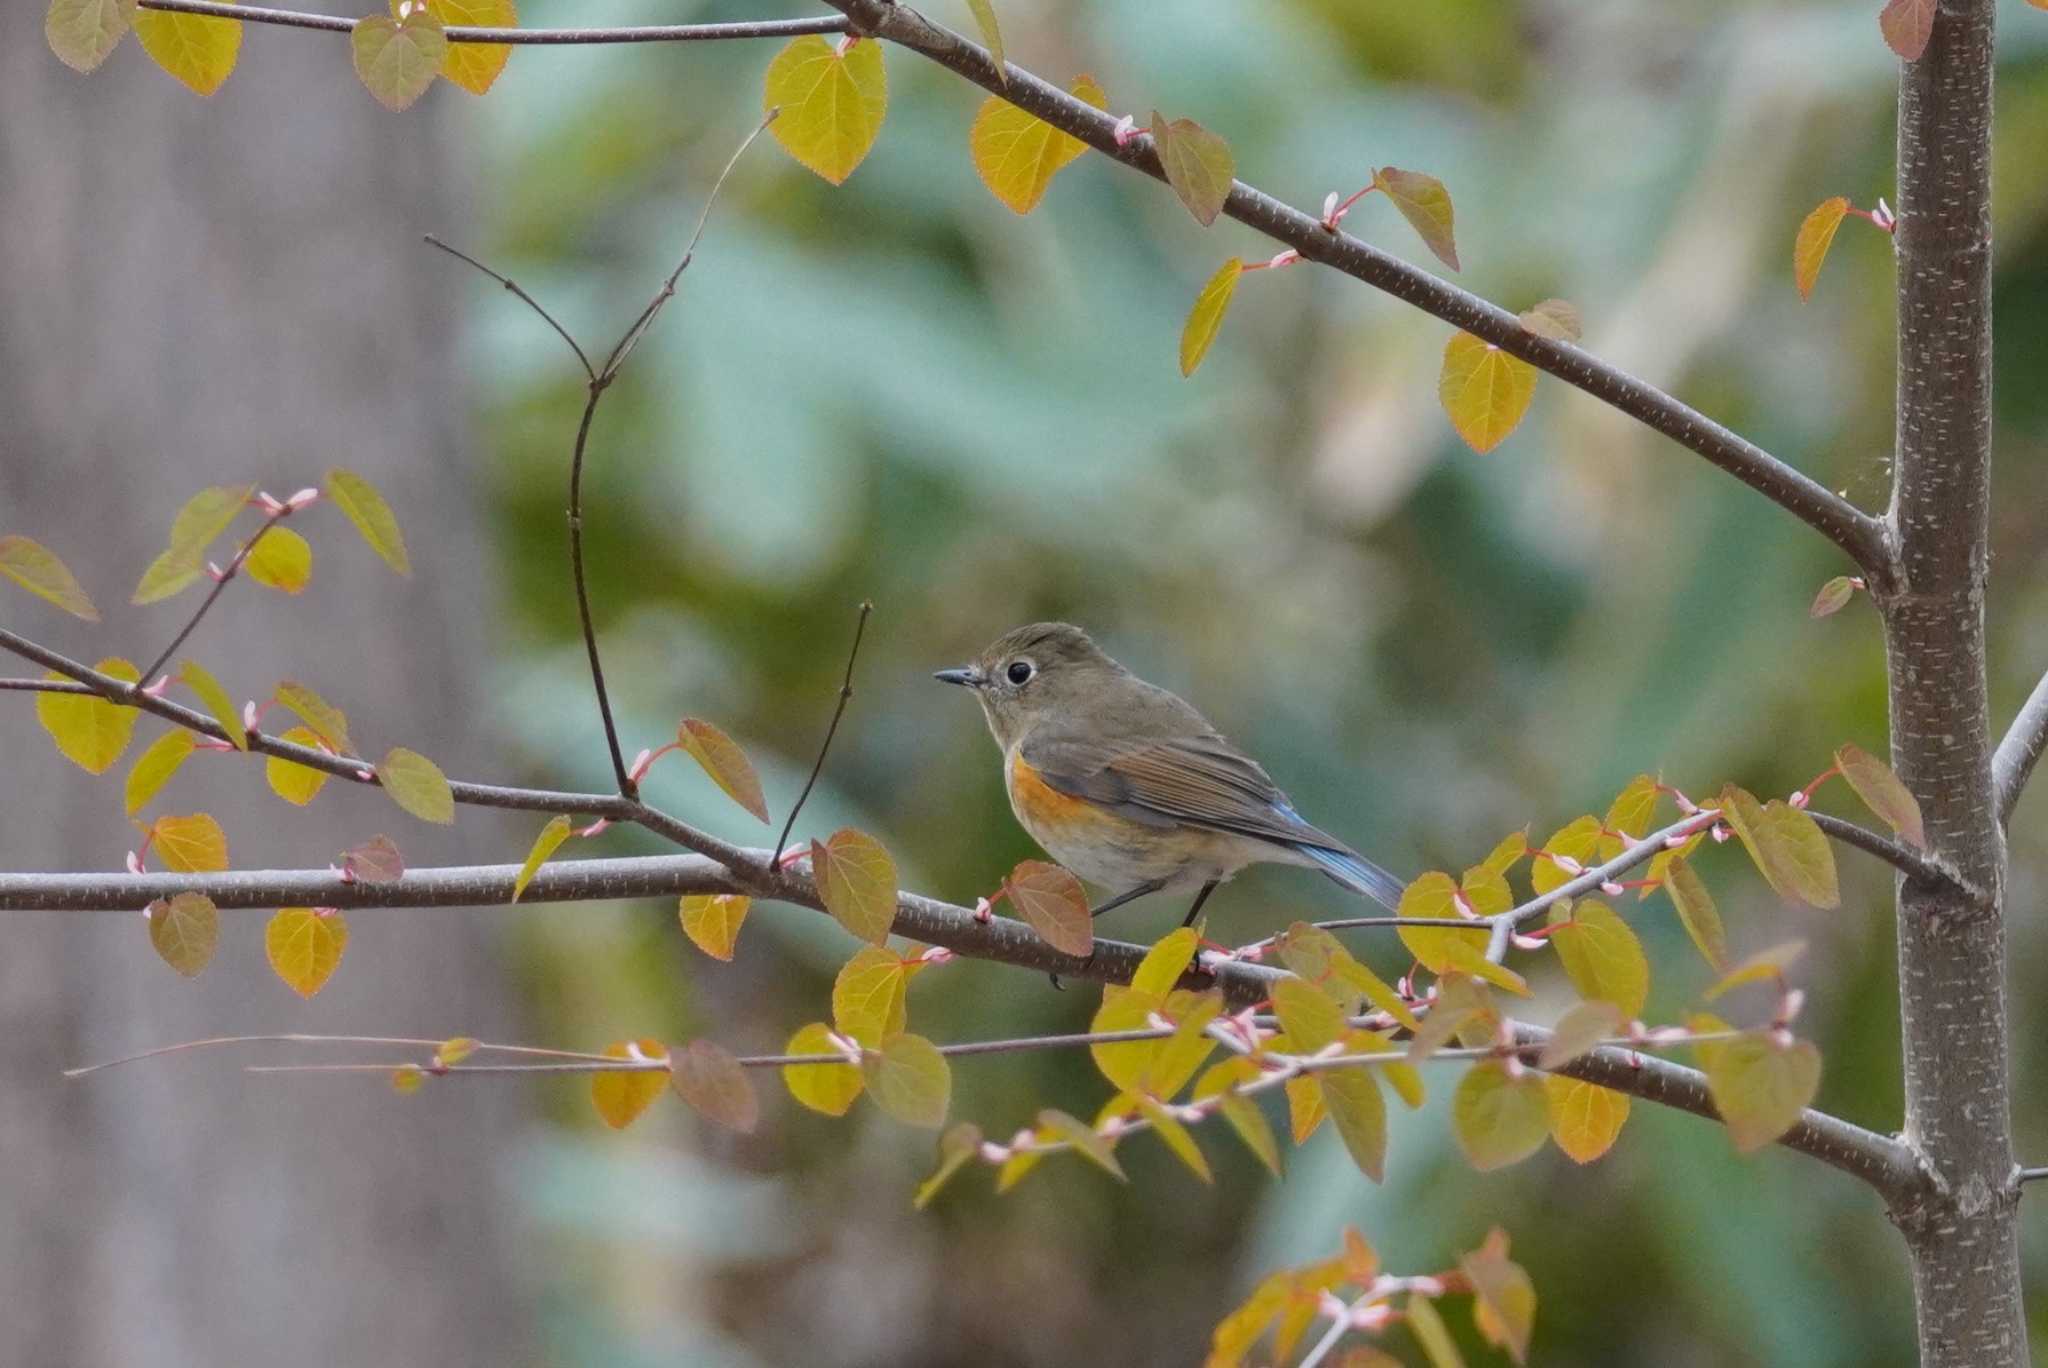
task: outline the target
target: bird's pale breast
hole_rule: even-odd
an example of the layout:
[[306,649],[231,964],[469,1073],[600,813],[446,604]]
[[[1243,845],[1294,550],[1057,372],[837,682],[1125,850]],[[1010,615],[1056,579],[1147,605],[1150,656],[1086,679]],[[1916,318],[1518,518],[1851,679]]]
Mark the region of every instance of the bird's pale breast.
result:
[[1171,888],[1191,887],[1228,876],[1246,864],[1272,854],[1248,849],[1245,837],[1183,825],[1157,825],[1135,821],[1087,799],[1075,797],[1053,788],[1013,749],[1005,765],[1006,784],[1015,814],[1030,835],[1059,863],[1090,883],[1118,892],[1158,879]]

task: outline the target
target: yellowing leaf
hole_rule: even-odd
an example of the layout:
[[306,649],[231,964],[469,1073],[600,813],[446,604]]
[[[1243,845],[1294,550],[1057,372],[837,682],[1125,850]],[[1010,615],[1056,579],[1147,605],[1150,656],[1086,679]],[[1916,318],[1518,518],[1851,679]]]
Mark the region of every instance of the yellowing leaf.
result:
[[1421,1064],[1452,1039],[1462,1035],[1490,1038],[1499,1013],[1486,989],[1465,973],[1448,973],[1438,981],[1436,998],[1408,1041],[1407,1063]]
[[239,750],[247,750],[249,744],[247,730],[227,691],[213,675],[195,660],[187,659],[180,664],[179,681],[192,691],[212,718],[221,728],[230,742]]
[[989,0],[966,0],[971,11],[997,73],[1003,83],[1007,84],[1006,62],[1002,37],[997,17]]
[[1583,998],[1611,1003],[1628,1021],[1640,1017],[1649,989],[1649,965],[1638,936],[1612,909],[1596,901],[1581,900],[1567,912],[1555,906],[1552,910],[1553,929],[1548,935],[1570,980]]
[[248,575],[256,582],[292,595],[302,592],[309,582],[312,569],[312,549],[304,538],[287,527],[273,526],[261,534],[244,562]]
[[1307,1054],[1315,1053],[1344,1036],[1345,1020],[1339,1005],[1322,990],[1298,978],[1284,978],[1273,984],[1272,997],[1275,1011],[1295,1051]]
[[[1029,214],[1041,201],[1054,175],[1085,152],[1088,145],[1000,98],[991,96],[981,107],[969,133],[970,156],[977,173],[995,197],[1018,214]],[[1091,76],[1078,76],[1069,89],[1073,95],[1098,108],[1106,108],[1107,97]]]
[[900,957],[885,949],[866,945],[843,966],[836,977],[832,995],[833,1020],[837,1032],[870,1048],[904,1031],[906,1025],[907,967]]
[[[207,547],[235,520],[255,490],[255,485],[209,487],[188,499],[174,519],[168,545],[147,568],[131,600],[142,606],[173,596],[198,578],[202,571]],[[138,33],[146,21],[183,19],[202,24],[225,24],[229,21],[146,11],[137,16]],[[239,22],[229,25],[239,33]]]
[[411,106],[430,87],[439,72],[449,48],[441,20],[422,7],[401,20],[378,14],[358,19],[351,34],[352,57],[357,75],[375,99],[387,109],[397,113]]
[[1148,1097],[1138,1096],[1137,1101],[1138,1110],[1151,1122],[1154,1131],[1175,1155],[1205,1184],[1213,1183],[1213,1178],[1205,1157],[1198,1144],[1182,1123],[1165,1107]]
[[[1774,1044],[1769,1031],[1751,1031],[1730,1040],[1701,1042],[1693,1046],[1714,1102],[1738,1151],[1748,1153],[1775,1141],[1794,1124],[1816,1095],[1821,1071],[1821,1056],[1810,1041],[1796,1041],[1787,1049]],[[1719,1027],[1717,1021],[1695,1019],[1694,1029]]]
[[[45,692],[36,694],[35,707],[37,718],[63,755],[92,774],[102,774],[120,758],[131,738],[138,715],[136,708],[113,703],[94,694]],[[132,684],[140,678],[135,665],[121,658],[112,657],[99,661],[95,668],[100,672]],[[45,679],[64,679],[62,675],[48,673]]]
[[1526,1073],[1514,1079],[1499,1061],[1489,1060],[1474,1066],[1462,1079],[1452,1101],[1452,1123],[1457,1142],[1475,1169],[1487,1171],[1517,1163],[1540,1148],[1549,1134],[1549,1110],[1544,1084],[1538,1075]]
[[1577,1003],[1559,1019],[1536,1061],[1542,1069],[1555,1069],[1586,1053],[1614,1034],[1626,1019],[1614,1003],[1600,1000]]
[[917,1189],[913,1203],[914,1209],[923,1210],[959,1169],[976,1157],[984,1140],[979,1127],[970,1122],[961,1122],[947,1129],[939,1141],[940,1166]]
[[1219,331],[1243,269],[1241,260],[1233,256],[1225,262],[1201,289],[1184,324],[1179,351],[1180,370],[1184,377],[1191,376],[1206,355]]
[[475,1053],[481,1043],[472,1037],[452,1037],[442,1042],[435,1051],[435,1059],[440,1064],[451,1066],[461,1063]]
[[[862,1070],[849,1063],[785,1065],[781,1071],[785,1084],[794,1099],[809,1109],[834,1117],[844,1115],[864,1088]],[[799,1029],[787,1042],[783,1052],[788,1055],[829,1055],[841,1053],[833,1041],[831,1029],[823,1023],[812,1023]]]
[[0,536],[0,574],[12,579],[33,593],[76,617],[93,623],[100,620],[98,612],[81,586],[59,557],[39,543],[25,536]]
[[[1153,1013],[1164,1011],[1164,998],[1158,994],[1109,984],[1104,988],[1102,1001],[1090,1024],[1090,1033],[1097,1034],[1146,1029]],[[1091,1056],[1104,1076],[1121,1091],[1135,1091],[1161,1049],[1161,1040],[1141,1040],[1128,1042],[1097,1042],[1089,1045]]]
[[1068,1141],[1075,1151],[1120,1181],[1125,1181],[1125,1176],[1114,1154],[1113,1142],[1096,1129],[1063,1111],[1048,1108],[1039,1112],[1037,1129],[1039,1134]]
[[1784,897],[1797,899],[1822,909],[1839,905],[1837,876],[1831,846],[1809,814],[1776,798],[1762,804],[1742,789],[1729,784],[1722,794],[1723,821],[1735,832],[1772,888]]
[[894,1036],[863,1057],[861,1072],[870,1096],[886,1114],[907,1125],[934,1128],[943,1125],[950,1100],[950,1070],[946,1060],[933,1043],[922,1036],[907,1033]]
[[144,751],[131,768],[125,783],[124,802],[126,814],[132,816],[146,806],[196,748],[192,734],[181,727],[162,734]]
[[1563,299],[1551,298],[1543,301],[1517,315],[1526,330],[1551,340],[1576,342],[1581,338],[1582,328],[1580,313],[1576,306]]
[[[473,94],[484,95],[503,70],[512,50],[509,44],[449,41],[439,69],[441,75]],[[517,27],[518,17],[514,0],[422,0],[427,12],[444,25],[495,28]]]
[[1886,45],[1905,61],[1916,61],[1921,57],[1930,39],[1938,6],[1938,0],[1888,0],[1879,16],[1880,29]]
[[1432,1368],[1464,1368],[1464,1361],[1433,1303],[1418,1293],[1410,1293],[1406,1303],[1406,1321],[1415,1338],[1423,1348]]
[[1040,937],[1056,949],[1073,956],[1088,956],[1093,950],[1092,919],[1086,894],[1076,877],[1061,866],[1028,859],[1018,864],[1005,882],[1011,904]]
[[[668,1081],[665,1070],[645,1069],[641,1070],[608,1070],[592,1073],[590,1092],[593,1105],[604,1122],[614,1130],[623,1130],[641,1115],[662,1092]],[[635,1042],[617,1042],[607,1045],[603,1053],[610,1058],[668,1061],[668,1051],[660,1041],[648,1037]]]
[[1162,999],[1176,986],[1192,962],[1199,945],[1199,936],[1192,927],[1182,927],[1162,938],[1146,954],[1132,978],[1130,986],[1132,991]]
[[1853,598],[1856,588],[1854,580],[1847,576],[1835,576],[1824,583],[1809,607],[1810,617],[1817,619],[1832,615],[1843,607]]
[[1327,1114],[1321,1085],[1314,1076],[1303,1074],[1289,1078],[1283,1086],[1289,1108],[1290,1134],[1296,1146],[1303,1145],[1321,1124]]
[[1154,109],[1150,126],[1156,153],[1168,183],[1197,222],[1207,228],[1222,211],[1234,181],[1234,158],[1226,141],[1189,118],[1168,120]]
[[1383,1181],[1388,1131],[1385,1102],[1372,1066],[1328,1070],[1317,1075],[1323,1103],[1353,1161],[1367,1178],[1376,1183]]
[[411,569],[406,544],[390,507],[378,490],[362,476],[343,468],[332,468],[326,474],[325,494],[349,519],[370,548],[397,573],[409,576]]
[[1274,948],[1285,968],[1339,998],[1348,1011],[1359,994],[1408,1030],[1417,1027],[1416,1018],[1394,989],[1348,952],[1328,931],[1297,920],[1277,939]]
[[1500,443],[1521,421],[1530,404],[1538,374],[1533,366],[1470,334],[1459,331],[1447,343],[1439,385],[1440,400],[1455,430],[1476,452],[1484,454]]
[[419,1091],[424,1084],[426,1077],[425,1071],[415,1064],[404,1064],[393,1070],[389,1080],[394,1092],[402,1096],[410,1095]]
[[1551,1134],[1561,1150],[1579,1164],[1589,1163],[1606,1153],[1617,1138],[1630,1113],[1629,1096],[1590,1083],[1560,1075],[1548,1075],[1544,1081],[1550,1109]]
[[685,933],[707,955],[723,961],[732,960],[738,934],[750,907],[750,900],[746,895],[732,894],[682,895],[679,906],[679,919]]
[[720,1125],[744,1133],[751,1133],[759,1123],[759,1099],[742,1065],[730,1052],[710,1041],[698,1039],[671,1057],[670,1087],[694,1110]]
[[[330,776],[325,772],[274,756],[265,756],[265,775],[268,785],[277,796],[297,806],[306,806],[324,786]],[[314,748],[319,746],[320,738],[307,727],[295,726],[282,733],[280,740]]]
[[1628,839],[1622,840],[1607,836],[1601,843],[1599,852],[1601,859],[1610,859],[1622,853],[1626,846],[1639,840],[1647,833],[1658,797],[1656,781],[1649,774],[1639,774],[1632,779],[1617,796],[1609,808],[1604,821],[1605,829]]
[[[1276,1178],[1281,1176],[1280,1154],[1272,1127],[1256,1102],[1248,1097],[1228,1095],[1218,1104],[1222,1115],[1246,1146]],[[1206,1069],[1193,1088],[1192,1098],[1200,1101],[1226,1094],[1234,1087],[1254,1081],[1260,1076],[1260,1068],[1248,1057],[1232,1055]]]
[[546,823],[536,837],[516,878],[511,902],[517,902],[539,869],[571,834],[571,823],[567,815],[557,814]]
[[1583,868],[1596,860],[1599,852],[1602,822],[1588,813],[1572,821],[1551,835],[1541,848],[1547,858],[1539,856],[1532,867],[1532,884],[1537,894],[1546,894],[1579,876],[1557,861],[1570,860]]
[[229,862],[227,842],[224,832],[216,820],[206,812],[180,816],[168,815],[159,817],[152,827],[156,847],[167,867],[174,872],[215,872],[227,869]]
[[794,159],[834,185],[842,184],[871,150],[887,112],[887,83],[879,40],[857,40],[841,54],[823,35],[798,36],[773,59],[765,75],[763,109],[781,110],[768,130]]
[[1405,925],[1398,927],[1399,938],[1419,962],[1436,974],[1450,970],[1460,942],[1474,957],[1484,952],[1490,938],[1488,929],[1463,917],[1457,904],[1462,891],[1448,874],[1431,870],[1412,881],[1404,891],[1396,913],[1403,918],[1443,920],[1451,924],[1463,923],[1462,928],[1441,930]]
[[353,742],[348,734],[346,716],[309,687],[292,681],[284,681],[277,686],[273,696],[278,703],[300,717],[327,748],[339,754],[354,754]]
[[53,0],[46,14],[45,37],[53,53],[68,66],[81,73],[90,73],[109,55],[130,27],[136,12],[135,0]]
[[1213,991],[1198,993],[1181,990],[1174,993],[1166,1005],[1166,1016],[1175,1023],[1174,1035],[1159,1043],[1138,1082],[1138,1090],[1160,1099],[1171,1099],[1194,1075],[1217,1046],[1217,1041],[1206,1033],[1206,1028],[1222,1010],[1222,994]]
[[1782,980],[1784,972],[1803,955],[1807,944],[1802,939],[1775,945],[1748,957],[1721,977],[1705,994],[1705,999],[1711,1001],[1738,987],[1753,983]]
[[1883,760],[1851,744],[1845,744],[1835,752],[1835,759],[1846,780],[1875,816],[1887,823],[1907,844],[1920,849],[1926,848],[1923,818],[1917,799]]
[[1424,173],[1387,167],[1374,170],[1372,184],[1386,195],[1435,256],[1455,271],[1459,269],[1453,230],[1453,207],[1447,191],[1440,180]]
[[1525,1270],[1507,1258],[1507,1239],[1497,1226],[1480,1249],[1461,1257],[1458,1264],[1474,1294],[1474,1322],[1482,1337],[1495,1346],[1506,1348],[1517,1363],[1525,1363],[1536,1309],[1536,1292]]
[[741,747],[715,725],[688,717],[678,727],[677,744],[692,756],[721,789],[747,811],[765,823],[770,819],[758,774]]
[[423,755],[402,747],[396,747],[388,751],[377,769],[377,775],[383,787],[400,807],[422,820],[440,824],[452,823],[454,816],[454,801],[451,788],[440,768]]
[[1688,934],[1709,964],[1718,972],[1726,965],[1726,934],[1713,898],[1688,861],[1681,858],[1670,862],[1663,885]]
[[1846,197],[1836,196],[1822,202],[1811,211],[1802,222],[1796,234],[1793,259],[1795,283],[1803,300],[1810,297],[1833,240],[1850,206]]
[[213,901],[197,893],[182,893],[168,900],[159,900],[149,905],[146,913],[152,945],[163,960],[184,977],[195,977],[203,970],[214,954],[218,937],[218,914]]
[[825,843],[811,842],[813,877],[825,908],[845,929],[860,939],[880,946],[888,937],[896,912],[897,877],[893,859],[878,841],[856,830],[847,827],[834,833]]
[[342,959],[348,940],[347,922],[339,909],[321,913],[308,908],[281,908],[266,926],[265,943],[269,963],[282,982],[306,999],[313,997],[330,977]]
[[131,23],[144,50],[163,69],[198,94],[206,97],[216,92],[235,68],[242,34],[241,21],[170,12],[142,10],[135,13]]

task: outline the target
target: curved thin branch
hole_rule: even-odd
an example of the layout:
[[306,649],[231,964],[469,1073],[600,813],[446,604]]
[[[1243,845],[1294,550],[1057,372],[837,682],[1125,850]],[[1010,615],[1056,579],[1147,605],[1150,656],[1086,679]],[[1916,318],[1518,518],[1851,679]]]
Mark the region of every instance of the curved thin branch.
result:
[[1997,748],[1993,758],[1993,776],[1999,822],[2006,824],[2048,742],[2048,674],[2044,674],[2020,709]]
[[1862,850],[1890,864],[1910,878],[1930,885],[1963,888],[1957,876],[1924,854],[1856,823],[1823,812],[1809,811],[1809,815],[1825,834],[1835,840]]
[[[496,28],[454,25],[445,26],[444,35],[449,42],[518,45],[574,45],[649,42],[676,42],[789,37],[846,32],[849,21],[837,15],[790,19],[731,23],[562,29]],[[141,9],[216,17],[259,24],[346,33],[353,30],[356,20],[340,16],[222,3],[213,0],[136,0]]]
[[[1396,259],[1238,180],[1224,203],[1224,214],[1299,252],[1303,258],[1332,267],[1512,354],[1602,401],[1693,451],[1769,498],[1834,542],[1878,585],[1890,585],[1892,572],[1883,523],[1761,448],[1662,391],[1571,344],[1525,331],[1515,314]],[[826,0],[853,21],[856,31],[884,38],[928,58],[1128,167],[1162,180],[1165,176],[1148,136],[1118,145],[1116,118],[1010,63],[1000,72],[982,47],[892,0]]]
[[792,830],[820,775],[830,747],[846,708],[853,696],[854,670],[866,623],[873,610],[872,603],[864,600],[860,605],[855,630],[846,665],[844,678],[837,696],[833,712],[809,776],[788,814],[784,826],[778,836],[771,858],[771,864],[778,866]]

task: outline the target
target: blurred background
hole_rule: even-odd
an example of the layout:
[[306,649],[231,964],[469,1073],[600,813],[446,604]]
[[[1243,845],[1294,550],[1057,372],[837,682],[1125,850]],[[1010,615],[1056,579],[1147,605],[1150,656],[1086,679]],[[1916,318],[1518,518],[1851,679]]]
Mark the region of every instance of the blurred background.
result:
[[[1161,186],[1084,157],[1024,221],[992,199],[966,159],[977,91],[894,49],[880,143],[838,191],[762,142],[734,175],[685,284],[598,417],[587,484],[591,582],[627,745],[658,744],[687,712],[725,725],[759,763],[778,819],[799,789],[826,721],[860,598],[876,602],[852,708],[801,831],[856,823],[887,840],[910,887],[967,903],[1034,849],[1011,820],[978,710],[928,677],[1021,621],[1070,618],[1137,671],[1188,696],[1264,762],[1313,818],[1400,874],[1470,864],[1512,828],[1542,838],[1647,769],[1684,788],[1795,789],[1844,741],[1885,747],[1880,642],[1866,601],[1810,622],[1812,592],[1846,567],[1822,540],[1702,462],[1548,378],[1520,429],[1487,458],[1457,442],[1435,399],[1445,326],[1309,267],[1247,278],[1201,372],[1176,372],[1180,320],[1218,262],[1273,249],[1227,221],[1201,231]],[[1226,1134],[1203,1135],[1219,1181],[1203,1190],[1152,1141],[1126,1145],[1127,1187],[1079,1164],[1049,1163],[1000,1201],[974,1168],[922,1215],[908,1206],[933,1144],[862,1106],[841,1122],[803,1112],[769,1079],[759,1134],[736,1139],[666,1102],[621,1136],[600,1127],[578,1085],[450,1082],[403,1101],[375,1082],[247,1079],[226,1056],[184,1058],[63,1085],[57,1068],[128,1049],[232,1030],[485,1035],[583,1049],[635,1034],[769,1052],[826,1006],[848,939],[812,912],[758,907],[729,966],[695,953],[665,903],[358,915],[347,963],[310,1006],[268,977],[256,918],[230,916],[222,960],[194,985],[171,976],[127,917],[22,917],[0,960],[6,1362],[168,1364],[300,1360],[591,1365],[1184,1364],[1263,1271],[1329,1254],[1352,1222],[1403,1272],[1440,1268],[1499,1223],[1537,1282],[1540,1364],[1895,1364],[1912,1355],[1907,1266],[1879,1207],[1851,1180],[1784,1153],[1742,1161],[1712,1127],[1640,1104],[1613,1154],[1583,1170],[1555,1151],[1476,1177],[1449,1143],[1446,1069],[1421,1112],[1397,1114],[1386,1185],[1368,1185],[1326,1132],[1274,1184]],[[90,80],[59,68],[23,6],[0,19],[1,528],[42,535],[116,605],[187,491],[242,476],[282,493],[348,463],[393,494],[418,570],[397,582],[334,519],[315,528],[316,584],[291,605],[238,590],[193,645],[240,696],[287,676],[322,685],[368,735],[419,746],[462,776],[601,788],[608,776],[565,575],[564,471],[583,386],[561,343],[504,292],[418,246],[429,230],[476,250],[601,350],[672,267],[718,169],[757,117],[770,43],[520,52],[483,102],[442,84],[403,119],[369,102],[330,37],[251,27],[235,79],[200,103],[127,48]],[[1257,9],[1195,0],[1001,4],[1011,59],[1055,81],[1094,72],[1117,110],[1189,115],[1228,136],[1245,179],[1309,208],[1388,163],[1438,174],[1456,201],[1462,284],[1513,309],[1561,295],[1583,310],[1587,343],[1874,509],[1887,499],[1892,363],[1888,243],[1847,222],[1810,305],[1791,286],[1792,232],[1819,199],[1890,195],[1895,70],[1867,1],[1669,5],[1655,0],[1276,0]],[[1991,606],[2000,723],[2048,662],[2048,486],[2048,191],[2048,17],[2009,4],[1999,80],[1999,493]],[[1788,910],[1727,850],[1702,857],[1739,954],[1799,935],[1827,1108],[1889,1131],[1899,1096],[1889,878],[1849,852],[1839,912]],[[131,839],[114,792],[56,757],[22,705],[0,711],[7,868],[115,868]],[[177,781],[229,824],[237,865],[312,863],[404,817],[334,785],[305,814],[284,812],[224,763]],[[963,961],[917,979],[912,1022],[941,1041],[1084,1028],[1098,995]],[[2020,1153],[2048,1157],[2039,918],[2048,800],[2030,796],[2012,828]],[[1091,1115],[1107,1094],[1085,1055],[1039,1054],[956,1066],[954,1114],[1005,1136],[1047,1104]],[[1222,940],[1357,909],[1327,882],[1282,870],[1243,876],[1210,904]],[[92,630],[15,596],[5,619],[81,656],[149,653],[179,610],[118,610]],[[1711,979],[1660,899],[1624,907],[1652,950],[1652,1019],[1677,1020]],[[516,860],[537,824],[469,812],[445,840],[397,828],[413,859]],[[759,5],[527,2],[529,25],[740,19]],[[738,840],[769,839],[681,760],[650,780],[652,800]],[[1345,226],[1437,270],[1390,207],[1369,196]],[[1164,902],[1120,911],[1110,933],[1153,939],[1184,910]],[[2048,1268],[2048,1222],[2029,1209],[2029,1267]],[[1545,968],[1532,1015],[1568,1000]]]

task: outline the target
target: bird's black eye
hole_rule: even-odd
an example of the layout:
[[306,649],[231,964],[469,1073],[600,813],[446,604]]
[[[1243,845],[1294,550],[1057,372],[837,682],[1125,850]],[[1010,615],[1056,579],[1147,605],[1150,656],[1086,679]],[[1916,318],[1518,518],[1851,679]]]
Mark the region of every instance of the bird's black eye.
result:
[[1030,680],[1035,671],[1031,661],[1018,659],[1011,662],[1004,673],[1011,684],[1021,686]]

